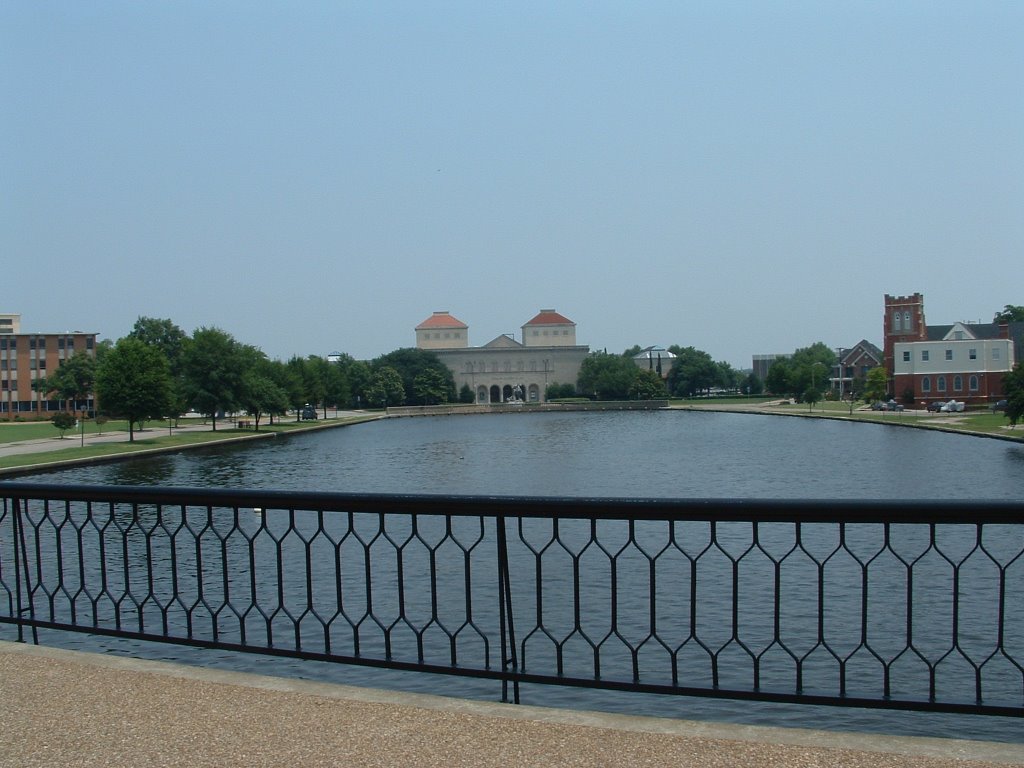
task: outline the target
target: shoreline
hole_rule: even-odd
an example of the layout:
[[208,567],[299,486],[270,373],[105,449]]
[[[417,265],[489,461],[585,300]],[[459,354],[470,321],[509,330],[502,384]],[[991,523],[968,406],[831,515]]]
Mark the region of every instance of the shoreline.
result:
[[[850,414],[825,411],[783,410],[782,400],[754,404],[732,403],[672,403],[666,400],[591,403],[563,403],[529,407],[427,406],[392,408],[385,412],[349,412],[349,416],[308,423],[283,430],[248,432],[226,429],[224,438],[169,445],[158,445],[97,455],[52,460],[0,468],[0,480],[31,474],[52,472],[67,468],[124,461],[132,458],[174,453],[247,441],[287,437],[325,429],[339,428],[390,418],[460,415],[497,415],[543,413],[646,411],[658,410],[721,413],[823,419],[861,424],[929,430],[951,434],[1024,444],[1024,430],[1018,435],[1001,434],[969,429],[957,424],[920,423],[919,418],[933,419],[933,415],[912,411],[876,419],[859,418]],[[31,455],[42,441],[31,440],[24,443],[33,445],[32,451],[18,451],[19,442],[0,444],[0,455]],[[127,443],[126,438],[109,435],[107,442]],[[74,451],[74,445],[52,449]]]

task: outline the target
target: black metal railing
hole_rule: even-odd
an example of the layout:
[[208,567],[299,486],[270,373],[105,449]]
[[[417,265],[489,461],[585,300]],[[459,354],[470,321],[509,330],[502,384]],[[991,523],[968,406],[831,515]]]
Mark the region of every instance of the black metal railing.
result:
[[0,483],[0,622],[16,626],[19,640],[43,628],[281,656],[487,678],[501,682],[503,699],[518,701],[520,683],[538,683],[725,698],[1024,716],[1024,510],[1016,503],[619,500],[311,494]]

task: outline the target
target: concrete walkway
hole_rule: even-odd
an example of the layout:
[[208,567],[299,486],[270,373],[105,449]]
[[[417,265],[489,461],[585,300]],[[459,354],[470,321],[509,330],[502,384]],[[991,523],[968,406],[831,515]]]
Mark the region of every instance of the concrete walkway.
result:
[[266,766],[406,766],[455,768],[461,766],[688,766],[697,768],[763,766],[962,768],[1024,764],[1024,746],[988,743],[724,725],[486,703],[268,677],[0,641],[0,766],[132,766],[209,766],[251,768]]

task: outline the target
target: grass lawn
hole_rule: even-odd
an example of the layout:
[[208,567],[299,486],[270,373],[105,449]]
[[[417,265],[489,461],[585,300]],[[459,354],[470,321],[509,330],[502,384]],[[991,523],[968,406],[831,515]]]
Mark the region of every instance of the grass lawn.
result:
[[[96,458],[156,449],[171,450],[231,439],[251,439],[256,436],[302,431],[353,424],[376,419],[377,415],[370,414],[311,422],[277,421],[273,426],[262,422],[258,431],[235,428],[230,420],[218,420],[217,431],[206,430],[168,431],[167,422],[147,422],[142,430],[136,430],[134,442],[122,441],[90,444],[87,438],[84,448],[79,445],[79,432],[69,430],[62,442],[56,429],[49,422],[0,424],[0,444],[26,440],[53,438],[56,450],[0,456],[0,469],[37,466],[55,462]],[[108,434],[112,431],[127,431],[127,423],[123,421],[111,421],[103,426],[103,433]],[[96,434],[99,430],[88,430],[91,422],[87,422],[86,435]]]
[[[48,421],[31,421],[17,422],[0,421],[0,443],[51,438],[59,438],[60,432]],[[85,421],[85,431],[87,435],[127,430],[127,422],[118,420],[110,420],[101,426],[90,420]],[[77,426],[65,432],[65,437],[69,438],[81,434]],[[166,423],[156,422],[155,425],[166,427]],[[147,428],[155,424],[148,423]]]

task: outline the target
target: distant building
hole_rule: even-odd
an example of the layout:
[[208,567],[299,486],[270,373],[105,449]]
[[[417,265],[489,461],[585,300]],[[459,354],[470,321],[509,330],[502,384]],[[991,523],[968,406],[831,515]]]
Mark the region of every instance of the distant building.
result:
[[448,311],[435,311],[432,315],[417,326],[415,330],[417,348],[431,350],[468,347],[468,325],[455,318]]
[[415,328],[417,348],[433,351],[451,371],[457,388],[468,385],[473,392],[477,403],[500,403],[518,400],[529,402],[544,402],[547,385],[554,383],[576,385],[582,363],[589,353],[589,346],[576,344],[576,324],[552,309],[543,309],[521,327],[522,341],[518,341],[510,334],[502,334],[481,347],[469,347],[469,326],[446,311],[435,312]]
[[831,381],[832,388],[841,396],[848,394],[855,379],[864,379],[869,371],[884,364],[884,352],[874,344],[863,339],[851,348],[841,348]]
[[900,399],[906,393],[922,404],[953,399],[977,404],[1003,398],[1002,379],[1024,352],[1024,323],[970,323],[958,322],[951,325],[928,326],[924,320],[924,295],[916,293],[911,296],[885,296],[885,362],[892,395]]
[[676,355],[662,347],[652,346],[644,349],[632,358],[634,362],[639,368],[654,371],[663,379],[667,379],[670,372],[675,361]]
[[[0,315],[0,418],[12,419],[18,416],[42,415],[62,409],[62,402],[47,400],[44,393],[36,392],[32,387],[33,382],[46,376],[56,370],[64,360],[76,354],[95,355],[96,334],[79,332],[53,333],[21,333],[20,315]],[[91,395],[86,402],[80,403],[79,407],[91,410],[96,406]]]
[[20,332],[20,314],[0,314],[0,335],[5,334],[16,334]]
[[787,359],[792,355],[786,354],[754,354],[752,360],[752,373],[758,377],[762,382],[766,379],[768,371],[777,360],[783,359]]

